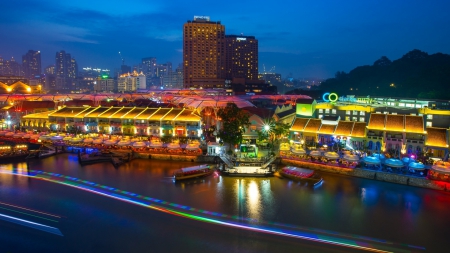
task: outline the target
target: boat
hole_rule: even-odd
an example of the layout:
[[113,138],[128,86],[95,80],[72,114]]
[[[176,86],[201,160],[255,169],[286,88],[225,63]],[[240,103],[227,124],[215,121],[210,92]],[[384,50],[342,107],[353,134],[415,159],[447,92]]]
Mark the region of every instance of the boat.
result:
[[214,166],[212,165],[208,165],[204,164],[206,165],[201,165],[183,168],[174,172],[174,178],[176,181],[181,180],[194,178],[206,176],[211,175],[215,170]]
[[293,166],[287,166],[283,168],[282,168],[280,172],[281,175],[286,178],[299,181],[306,181],[312,183],[313,183],[314,186],[319,184],[322,183],[323,179],[313,170],[295,167]]

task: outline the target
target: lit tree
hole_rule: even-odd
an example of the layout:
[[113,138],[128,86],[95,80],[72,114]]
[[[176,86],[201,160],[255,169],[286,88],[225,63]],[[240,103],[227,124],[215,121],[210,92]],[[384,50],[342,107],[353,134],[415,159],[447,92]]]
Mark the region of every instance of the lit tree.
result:
[[250,124],[249,119],[249,114],[239,108],[233,103],[228,103],[226,107],[219,109],[218,114],[217,114],[224,126],[218,131],[218,136],[224,143],[228,143],[233,146],[241,143],[243,139],[243,135],[247,126],[248,128]]
[[289,134],[290,125],[286,123],[278,122],[276,122],[273,118],[269,118],[264,120],[263,126],[261,131],[258,131],[258,137],[259,139],[266,138],[269,142],[271,147],[272,147],[279,144],[279,142],[285,135]]

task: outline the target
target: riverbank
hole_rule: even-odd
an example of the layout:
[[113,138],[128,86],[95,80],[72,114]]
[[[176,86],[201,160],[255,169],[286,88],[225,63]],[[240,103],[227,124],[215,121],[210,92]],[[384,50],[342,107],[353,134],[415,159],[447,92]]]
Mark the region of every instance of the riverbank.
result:
[[446,191],[450,191],[450,184],[444,182],[438,181],[434,181],[427,178],[421,177],[416,177],[408,175],[389,173],[389,172],[369,170],[358,168],[351,169],[349,168],[336,167],[331,165],[310,163],[296,160],[285,159],[281,159],[281,164],[285,165],[289,165],[321,171],[349,176],[369,179],[399,184],[432,189],[437,190]]

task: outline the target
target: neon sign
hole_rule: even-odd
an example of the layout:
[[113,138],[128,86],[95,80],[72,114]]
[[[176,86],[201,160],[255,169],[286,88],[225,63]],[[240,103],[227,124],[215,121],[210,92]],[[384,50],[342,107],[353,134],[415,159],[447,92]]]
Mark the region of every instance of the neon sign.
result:
[[325,102],[332,102],[332,103],[337,101],[339,97],[338,96],[336,93],[332,93],[326,92],[328,93],[324,93],[322,97]]

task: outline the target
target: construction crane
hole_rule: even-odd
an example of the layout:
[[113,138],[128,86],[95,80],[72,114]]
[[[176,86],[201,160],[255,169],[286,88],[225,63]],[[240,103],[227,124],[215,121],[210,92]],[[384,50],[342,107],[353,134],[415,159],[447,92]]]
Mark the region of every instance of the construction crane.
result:
[[120,57],[121,57],[122,63],[122,65],[126,65],[124,63],[124,57],[123,59],[122,55],[120,51],[118,52]]

